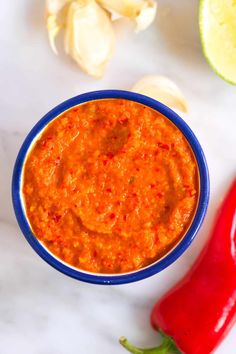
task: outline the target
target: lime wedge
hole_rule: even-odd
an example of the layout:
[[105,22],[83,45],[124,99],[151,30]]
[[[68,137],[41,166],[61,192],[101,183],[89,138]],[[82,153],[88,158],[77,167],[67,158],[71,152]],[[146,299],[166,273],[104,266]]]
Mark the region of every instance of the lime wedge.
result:
[[200,34],[204,53],[208,62],[215,72],[222,78],[228,82],[236,85],[236,0],[200,0],[199,17]]

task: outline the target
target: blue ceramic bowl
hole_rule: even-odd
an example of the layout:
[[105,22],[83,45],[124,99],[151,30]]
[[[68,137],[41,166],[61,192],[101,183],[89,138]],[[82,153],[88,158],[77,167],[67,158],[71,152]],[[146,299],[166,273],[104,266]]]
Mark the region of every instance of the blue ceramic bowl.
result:
[[[129,283],[149,277],[156,273],[160,272],[174,262],[190,245],[197,233],[204,219],[207,209],[209,197],[209,180],[207,164],[201,147],[197,139],[194,134],[185,122],[173,111],[158,101],[142,95],[130,92],[117,90],[103,90],[81,94],[62,103],[53,109],[48,113],[35,125],[26,138],[19,152],[14,168],[12,184],[12,192],[13,204],[17,220],[22,231],[25,237],[34,250],[49,264],[66,275],[85,282],[108,285]],[[121,98],[138,102],[147,106],[163,114],[179,128],[186,138],[191,146],[197,162],[199,170],[200,184],[200,192],[198,206],[192,222],[187,232],[178,244],[159,260],[152,264],[139,270],[128,273],[122,274],[107,275],[90,273],[73,267],[67,264],[54,255],[42,245],[33,234],[25,213],[21,191],[22,174],[24,163],[30,148],[40,132],[45,128],[50,121],[65,111],[76,105],[93,100],[105,99],[107,98]]]

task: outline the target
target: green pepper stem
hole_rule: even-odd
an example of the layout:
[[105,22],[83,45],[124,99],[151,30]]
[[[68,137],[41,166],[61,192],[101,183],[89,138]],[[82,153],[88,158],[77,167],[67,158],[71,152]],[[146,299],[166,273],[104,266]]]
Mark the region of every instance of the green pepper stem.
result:
[[155,350],[158,348],[143,349],[133,346],[125,337],[121,337],[120,340],[119,339],[121,345],[131,353],[136,354],[151,354],[160,353]]
[[136,347],[130,343],[129,342],[125,337],[121,337],[119,341],[121,345],[131,353],[136,354],[171,354],[169,353],[177,354],[181,354],[181,353],[177,347],[172,339],[164,334],[163,332],[159,331],[162,337],[163,337],[163,341],[161,345],[157,347],[144,349]]

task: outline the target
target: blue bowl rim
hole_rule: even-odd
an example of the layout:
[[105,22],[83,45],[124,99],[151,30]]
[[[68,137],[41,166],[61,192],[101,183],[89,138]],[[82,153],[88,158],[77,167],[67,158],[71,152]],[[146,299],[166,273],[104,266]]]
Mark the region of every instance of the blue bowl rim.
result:
[[[21,147],[16,160],[13,172],[12,183],[12,197],[13,205],[16,217],[21,230],[26,239],[39,256],[56,269],[61,272],[75,279],[94,284],[111,285],[115,285],[129,283],[141,280],[149,277],[163,270],[179,258],[192,242],[196,235],[204,219],[208,207],[210,187],[208,169],[205,157],[202,149],[195,135],[190,128],[180,116],[172,110],[163,104],[151,98],[137,93],[121,90],[101,90],[99,91],[94,91],[82,94],[69,99],[58,105],[50,111],[34,126],[25,139]],[[88,273],[72,268],[61,262],[58,258],[54,258],[42,245],[33,234],[26,218],[22,203],[20,190],[21,186],[21,179],[24,162],[31,144],[34,139],[50,121],[74,106],[93,100],[109,99],[110,98],[121,98],[137,102],[145,105],[161,113],[165,116],[177,126],[185,136],[191,147],[195,156],[199,170],[200,190],[198,206],[192,223],[184,237],[168,254],[158,261],[145,268],[130,273],[113,275],[107,275]]]

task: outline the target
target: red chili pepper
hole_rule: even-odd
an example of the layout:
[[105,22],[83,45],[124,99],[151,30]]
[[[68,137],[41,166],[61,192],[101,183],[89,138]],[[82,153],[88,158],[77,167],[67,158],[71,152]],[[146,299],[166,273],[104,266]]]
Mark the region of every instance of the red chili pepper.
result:
[[151,322],[154,328],[160,332],[164,337],[163,343],[159,348],[145,349],[140,349],[133,346],[124,338],[121,338],[121,344],[132,353],[141,354],[153,354],[174,352],[189,354],[208,354],[213,353],[214,349],[219,345],[236,321],[236,178],[226,197],[220,210],[210,239],[208,243],[192,268],[183,279],[168,292],[161,300],[156,303],[151,315]]

